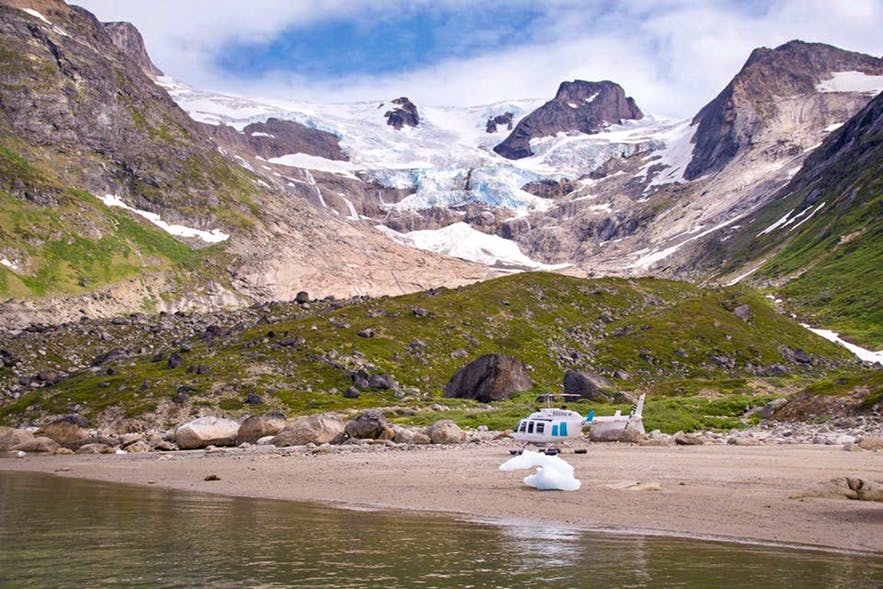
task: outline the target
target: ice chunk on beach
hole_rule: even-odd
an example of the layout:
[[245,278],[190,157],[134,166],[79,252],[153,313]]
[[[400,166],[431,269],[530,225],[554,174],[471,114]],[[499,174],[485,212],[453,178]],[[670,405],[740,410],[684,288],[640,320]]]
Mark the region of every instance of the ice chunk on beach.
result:
[[524,450],[521,454],[507,461],[498,467],[500,471],[510,471],[523,469],[536,468],[536,472],[524,478],[523,482],[527,485],[542,490],[559,490],[574,491],[580,488],[581,482],[574,477],[574,468],[559,456],[550,456],[540,452]]

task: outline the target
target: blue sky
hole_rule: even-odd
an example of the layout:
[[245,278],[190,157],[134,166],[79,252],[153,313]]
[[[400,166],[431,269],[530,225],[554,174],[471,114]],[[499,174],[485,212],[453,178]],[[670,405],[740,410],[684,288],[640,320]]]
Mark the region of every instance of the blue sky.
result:
[[636,0],[631,2],[560,0],[413,0],[152,0],[148,1],[76,0],[103,20],[129,20],[143,33],[151,57],[168,75],[193,86],[246,95],[327,102],[387,99],[404,94],[419,104],[475,105],[517,98],[551,98],[561,80],[611,80],[620,83],[646,112],[677,117],[690,117],[724,87],[756,46],[774,47],[795,38],[821,42],[876,55],[883,55],[883,0]]
[[421,3],[405,6],[394,11],[370,10],[357,16],[345,13],[316,21],[296,24],[286,28],[268,40],[235,40],[220,49],[215,62],[220,71],[235,77],[259,78],[273,71],[282,70],[295,74],[317,78],[338,78],[355,75],[385,75],[428,67],[443,60],[464,59],[521,45],[531,38],[542,22],[543,9],[535,3],[522,2],[485,9],[450,5]]

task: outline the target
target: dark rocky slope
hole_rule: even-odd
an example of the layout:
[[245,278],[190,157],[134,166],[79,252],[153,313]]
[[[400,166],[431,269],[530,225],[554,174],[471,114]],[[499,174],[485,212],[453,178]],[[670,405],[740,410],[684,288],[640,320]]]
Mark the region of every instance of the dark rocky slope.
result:
[[626,97],[624,91],[618,84],[609,81],[591,82],[578,80],[571,82],[562,82],[554,98],[519,121],[512,133],[501,143],[494,148],[495,152],[509,159],[519,159],[532,155],[529,140],[554,135],[560,132],[596,133],[606,124],[614,124],[626,119],[641,119],[643,114],[631,97]]

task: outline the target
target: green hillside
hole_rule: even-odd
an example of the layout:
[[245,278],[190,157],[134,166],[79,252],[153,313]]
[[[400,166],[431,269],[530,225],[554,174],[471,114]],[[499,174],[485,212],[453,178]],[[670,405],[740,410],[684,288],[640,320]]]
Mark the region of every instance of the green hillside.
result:
[[[147,318],[132,326],[107,325],[112,343],[82,337],[83,330],[63,329],[44,338],[48,358],[63,358],[67,349],[78,349],[81,361],[131,342],[130,358],[78,372],[55,385],[29,393],[0,410],[0,421],[12,423],[42,415],[78,411],[101,422],[155,414],[172,421],[207,408],[237,416],[258,409],[243,404],[249,392],[265,400],[259,410],[278,409],[289,415],[359,407],[401,405],[415,410],[443,402],[453,411],[443,414],[466,424],[505,427],[532,406],[537,392],[560,392],[564,369],[592,370],[607,376],[614,391],[649,392],[647,425],[669,429],[737,426],[744,411],[856,363],[846,352],[776,313],[760,294],[745,288],[703,289],[684,283],[654,279],[603,279],[590,281],[548,273],[529,273],[502,278],[464,288],[341,303],[321,302],[306,310],[294,303],[279,303],[212,337],[197,329],[187,338],[161,334]],[[506,353],[526,363],[536,388],[490,410],[475,402],[443,399],[443,388],[453,373],[470,360],[487,353]],[[341,395],[352,384],[348,373],[360,370],[369,375],[391,375],[398,384],[390,390],[365,389],[356,400]],[[0,344],[16,356],[27,341],[17,338]],[[176,350],[184,360],[180,367],[169,368],[167,358]],[[430,418],[419,412],[401,418],[416,422]],[[173,404],[172,396],[186,390],[186,403]],[[793,361],[795,349],[806,353],[803,363]],[[613,407],[581,403],[580,409]],[[366,327],[374,330],[373,337],[364,337]]]

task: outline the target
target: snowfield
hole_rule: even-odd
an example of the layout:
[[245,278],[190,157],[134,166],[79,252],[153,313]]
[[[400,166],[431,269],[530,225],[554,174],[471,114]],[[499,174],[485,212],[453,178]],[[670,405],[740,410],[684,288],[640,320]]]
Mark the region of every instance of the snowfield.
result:
[[106,206],[113,207],[123,208],[143,217],[172,235],[184,237],[196,237],[208,243],[217,243],[227,240],[230,236],[215,228],[210,232],[175,224],[170,224],[162,220],[158,214],[133,208],[114,195],[106,195],[99,198]]

